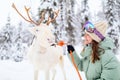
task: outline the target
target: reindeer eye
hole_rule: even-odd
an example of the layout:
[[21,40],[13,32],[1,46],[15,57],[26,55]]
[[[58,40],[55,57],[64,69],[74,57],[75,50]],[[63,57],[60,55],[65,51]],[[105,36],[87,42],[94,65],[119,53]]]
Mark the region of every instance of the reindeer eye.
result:
[[51,39],[46,39],[49,41]]
[[40,30],[36,29],[37,32]]

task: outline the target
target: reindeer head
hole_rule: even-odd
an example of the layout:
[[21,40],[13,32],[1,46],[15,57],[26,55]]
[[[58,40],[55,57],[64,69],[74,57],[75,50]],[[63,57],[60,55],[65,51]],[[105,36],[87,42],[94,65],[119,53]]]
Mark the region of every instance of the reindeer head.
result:
[[41,24],[41,26],[40,27],[36,27],[36,32],[35,30],[38,41],[39,42],[43,45],[47,45],[46,46],[48,45],[49,46],[54,43],[55,43],[55,37],[53,33],[52,32],[52,28],[51,30],[50,26],[48,26],[45,24]]
[[45,12],[42,13],[42,15],[41,19],[37,21],[37,22],[33,20],[30,16],[29,12],[30,8],[25,7],[27,6],[24,7],[26,11],[28,18],[27,20],[18,10],[15,5],[16,4],[12,4],[12,6],[22,18],[28,22],[29,22],[36,25],[35,27],[29,30],[32,34],[34,34],[37,38],[36,43],[38,40],[38,45],[39,43],[44,46],[48,46],[52,44],[50,43],[54,43],[52,42],[55,41],[55,38],[53,34],[49,25],[52,21],[53,22],[58,15],[59,9],[57,12],[53,12],[55,13],[55,16],[51,19],[49,16],[47,22],[46,23],[42,23],[43,19],[44,21]]

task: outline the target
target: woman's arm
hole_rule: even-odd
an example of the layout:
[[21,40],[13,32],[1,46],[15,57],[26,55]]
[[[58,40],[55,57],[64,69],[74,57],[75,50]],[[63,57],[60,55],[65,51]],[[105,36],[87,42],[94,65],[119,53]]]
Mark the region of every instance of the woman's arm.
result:
[[[80,58],[75,51],[72,53],[72,54],[74,58],[74,60],[76,64],[76,66],[77,66],[79,70],[83,71],[83,60],[81,59]],[[72,60],[70,54],[68,56],[72,63]]]
[[[90,57],[91,51],[91,46],[89,45],[87,46],[85,46],[81,52],[80,55],[84,58],[80,58],[76,52],[75,49],[72,48],[74,48],[73,45],[71,49],[71,47],[69,48],[68,46],[68,52],[69,54],[69,50],[72,49],[73,49],[74,50],[72,55],[73,55],[75,62],[79,70],[83,71],[83,66],[84,60],[86,60],[89,55]],[[70,61],[71,59],[70,54],[69,56]]]

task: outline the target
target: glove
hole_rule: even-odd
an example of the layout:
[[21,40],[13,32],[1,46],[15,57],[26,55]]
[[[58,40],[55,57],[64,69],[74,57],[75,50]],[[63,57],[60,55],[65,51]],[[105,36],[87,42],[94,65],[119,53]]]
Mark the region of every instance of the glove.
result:
[[75,51],[74,47],[71,45],[67,45],[67,50],[69,54],[71,50],[72,52]]

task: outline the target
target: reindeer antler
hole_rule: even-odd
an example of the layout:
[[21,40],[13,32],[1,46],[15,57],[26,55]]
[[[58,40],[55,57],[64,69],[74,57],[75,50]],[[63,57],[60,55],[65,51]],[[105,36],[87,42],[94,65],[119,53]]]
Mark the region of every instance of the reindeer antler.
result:
[[30,8],[27,8],[25,5],[24,7],[27,13],[27,15],[29,19],[30,20],[27,19],[19,12],[14,3],[13,2],[12,6],[23,19],[27,21],[36,25],[40,25],[40,24],[43,20],[44,19],[44,15],[45,13],[43,11],[41,19],[38,23],[32,20],[32,18],[30,16],[29,12]]
[[54,12],[56,16],[52,19],[49,17],[48,18],[47,25],[48,25],[55,20],[58,15],[59,11],[58,9],[56,12]]
[[23,19],[29,22],[32,22],[28,20],[23,16],[22,15],[17,9],[14,3],[13,2],[12,6],[17,12]]

